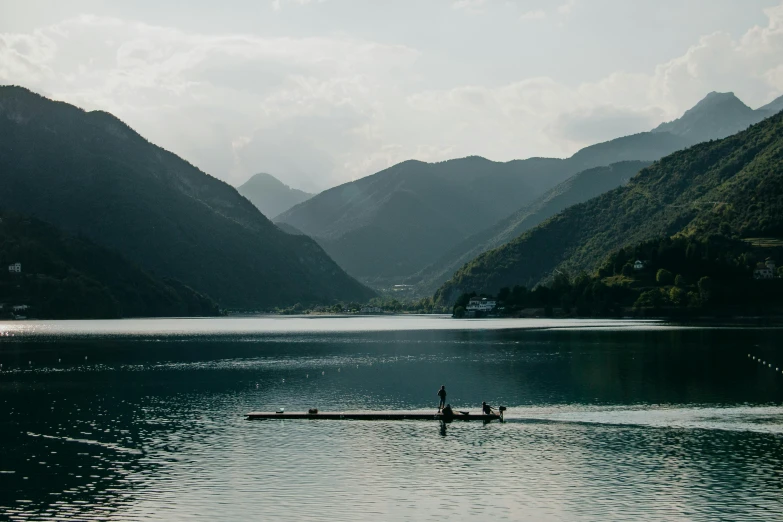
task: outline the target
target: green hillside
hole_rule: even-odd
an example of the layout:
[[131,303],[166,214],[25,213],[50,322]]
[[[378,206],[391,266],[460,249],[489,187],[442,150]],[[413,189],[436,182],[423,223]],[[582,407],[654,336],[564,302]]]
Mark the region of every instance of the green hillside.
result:
[[[774,265],[783,255],[780,242],[757,244],[718,234],[711,234],[703,238],[682,235],[655,239],[615,251],[592,273],[581,272],[574,277],[559,271],[551,280],[530,290],[520,285],[501,288],[496,297],[499,307],[495,314],[506,316],[558,316],[562,317],[613,316],[645,316],[683,318],[726,316],[763,317],[783,315],[783,268]],[[454,316],[461,317],[467,315],[466,306],[475,293],[465,294],[458,297],[453,307]],[[766,270],[768,278],[755,277],[758,269]]]
[[287,234],[274,225],[234,188],[206,174],[175,155],[151,144],[115,117],[105,112],[86,112],[65,103],[51,101],[20,87],[0,87],[0,170],[4,187],[0,194],[0,206],[56,224],[71,233],[84,235],[94,242],[117,251],[131,261],[159,276],[174,278],[218,301],[223,307],[254,307],[369,299],[374,294],[342,271],[311,238]]
[[531,203],[487,229],[471,236],[452,248],[413,279],[421,293],[431,294],[462,266],[482,253],[499,247],[568,207],[585,201],[626,183],[651,162],[635,161],[628,161],[613,164],[605,167],[597,167],[580,172],[551,189]]
[[[117,253],[96,245],[84,237],[71,236],[44,222],[14,214],[0,213],[0,302],[5,305],[0,312],[0,316],[8,316],[14,305],[29,305],[31,310],[19,313],[38,318],[100,318],[154,316],[205,316],[218,314],[217,305],[210,299],[173,280],[162,280],[151,275],[130,263]],[[7,270],[8,265],[21,263],[22,273],[12,273]]]
[[717,232],[737,238],[783,238],[783,114],[778,114],[742,132],[722,140],[703,143],[670,155],[643,170],[625,186],[569,208],[502,247],[483,254],[465,265],[436,292],[436,300],[442,303],[452,302],[464,291],[495,293],[502,287],[521,285],[529,288],[552,277],[555,272],[573,273],[593,269],[614,250],[657,238],[680,234],[696,237],[705,237]]

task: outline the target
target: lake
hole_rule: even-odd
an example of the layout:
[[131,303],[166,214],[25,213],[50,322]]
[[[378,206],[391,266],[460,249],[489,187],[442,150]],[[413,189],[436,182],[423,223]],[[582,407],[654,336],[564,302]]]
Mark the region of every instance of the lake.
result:
[[[775,328],[683,327],[654,322],[597,320],[457,320],[433,316],[391,317],[266,317],[100,321],[0,321],[0,518],[14,520],[454,520],[783,520],[783,331]],[[414,421],[244,420],[247,411],[300,411],[317,406],[321,411],[436,410],[438,387],[445,383],[452,406],[478,412],[481,402],[508,406],[505,423]]]

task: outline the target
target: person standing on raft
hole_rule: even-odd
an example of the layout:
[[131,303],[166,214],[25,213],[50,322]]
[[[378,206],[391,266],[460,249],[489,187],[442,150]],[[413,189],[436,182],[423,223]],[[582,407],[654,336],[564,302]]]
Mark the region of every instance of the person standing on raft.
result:
[[446,404],[446,397],[447,393],[445,389],[445,385],[442,385],[440,389],[437,394],[440,398],[439,406],[438,409],[438,413],[439,411],[439,414]]
[[488,415],[497,414],[492,407],[485,402],[482,402],[482,411],[484,415]]

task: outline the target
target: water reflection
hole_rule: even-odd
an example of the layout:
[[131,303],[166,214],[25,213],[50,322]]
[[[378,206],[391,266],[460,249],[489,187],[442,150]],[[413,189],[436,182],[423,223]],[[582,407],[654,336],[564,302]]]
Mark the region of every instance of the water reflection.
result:
[[[750,348],[767,362],[781,361],[776,331],[567,331],[439,331],[266,335],[183,340],[63,338],[0,343],[0,514],[10,519],[50,519],[60,517],[127,520],[188,518],[240,519],[257,517],[291,519],[442,518],[560,520],[774,519],[780,511],[783,461],[783,376],[747,359]],[[241,414],[251,410],[307,410],[437,409],[433,388],[444,382],[454,408],[477,410],[481,400],[510,406],[504,424],[407,422],[246,421]]]

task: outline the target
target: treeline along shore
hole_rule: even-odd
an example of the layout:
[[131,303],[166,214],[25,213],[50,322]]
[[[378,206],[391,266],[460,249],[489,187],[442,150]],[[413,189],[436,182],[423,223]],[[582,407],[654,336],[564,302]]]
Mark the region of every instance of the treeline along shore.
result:
[[[783,318],[783,271],[769,255],[780,252],[780,248],[767,246],[763,240],[744,241],[716,234],[704,240],[684,237],[655,240],[615,252],[592,274],[582,272],[573,277],[564,272],[557,273],[551,282],[539,285],[531,290],[519,285],[501,288],[497,295],[478,295],[474,292],[462,294],[453,306],[454,317],[479,316],[503,316],[620,317],[625,316],[685,318],[720,316],[743,317],[773,316]],[[486,300],[495,305],[489,310],[472,312],[470,304]]]

